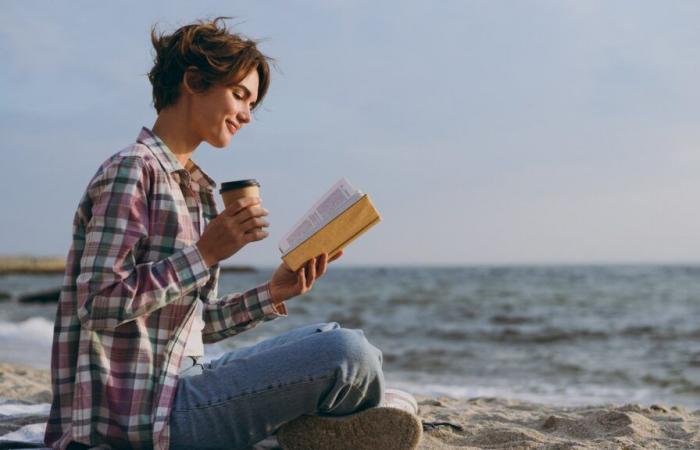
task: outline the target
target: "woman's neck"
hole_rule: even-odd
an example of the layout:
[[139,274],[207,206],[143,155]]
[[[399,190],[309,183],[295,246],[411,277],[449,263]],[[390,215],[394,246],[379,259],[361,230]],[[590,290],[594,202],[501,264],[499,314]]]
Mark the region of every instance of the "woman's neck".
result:
[[170,107],[161,110],[152,128],[152,130],[167,146],[181,163],[183,167],[186,167],[188,161],[195,150],[202,140],[195,136],[190,128],[187,114],[183,114],[184,111],[180,111],[175,107]]

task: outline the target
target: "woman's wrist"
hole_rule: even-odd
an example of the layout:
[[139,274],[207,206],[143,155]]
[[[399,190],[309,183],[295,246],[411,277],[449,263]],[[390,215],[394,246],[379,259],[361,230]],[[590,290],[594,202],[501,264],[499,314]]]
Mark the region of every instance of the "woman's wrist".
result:
[[200,243],[201,242],[197,242],[195,245],[197,248],[206,266],[209,268],[216,264],[218,261],[207,252]]
[[283,302],[287,300],[278,289],[274,288],[272,281],[268,282],[269,291],[271,300],[274,305],[279,305],[283,303]]
[[281,301],[276,293],[276,289],[273,288],[271,282],[268,282],[268,287],[270,298],[273,304],[278,305]]

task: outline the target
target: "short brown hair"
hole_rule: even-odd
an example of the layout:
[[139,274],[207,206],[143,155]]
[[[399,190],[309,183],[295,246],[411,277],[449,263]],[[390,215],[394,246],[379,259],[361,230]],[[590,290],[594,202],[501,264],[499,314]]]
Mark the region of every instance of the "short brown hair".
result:
[[176,102],[180,93],[179,87],[188,68],[194,67],[196,71],[192,87],[198,91],[204,91],[214,84],[230,85],[238,83],[252,70],[256,68],[259,78],[258,98],[255,107],[259,105],[267,92],[270,80],[269,58],[261,53],[256,46],[256,42],[240,35],[229,32],[224,22],[229,17],[219,17],[209,21],[201,21],[181,27],[169,35],[164,34],[156,35],[155,24],[151,30],[151,40],[155,50],[154,65],[148,75],[153,88],[153,103],[158,114],[164,108]]

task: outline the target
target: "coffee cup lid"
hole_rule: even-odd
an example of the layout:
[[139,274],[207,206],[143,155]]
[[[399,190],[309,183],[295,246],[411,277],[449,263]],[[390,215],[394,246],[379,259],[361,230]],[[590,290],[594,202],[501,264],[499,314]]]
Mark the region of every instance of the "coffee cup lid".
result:
[[260,187],[259,182],[255,179],[247,179],[245,180],[239,180],[227,182],[222,183],[219,192],[223,193],[227,191],[238,189],[246,187],[255,186]]

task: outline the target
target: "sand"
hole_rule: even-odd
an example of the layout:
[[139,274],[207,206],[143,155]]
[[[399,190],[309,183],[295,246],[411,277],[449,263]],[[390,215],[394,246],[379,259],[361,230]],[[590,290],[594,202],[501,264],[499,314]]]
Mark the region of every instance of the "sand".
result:
[[575,449],[618,449],[622,450],[661,449],[700,449],[700,411],[691,412],[683,408],[654,405],[647,407],[634,404],[619,406],[597,406],[568,408],[495,398],[455,399],[441,398],[419,398],[420,415],[424,422],[429,421],[447,422],[455,426],[443,425],[432,431],[425,431],[420,449],[545,449],[552,450]]
[[[549,450],[598,449],[634,450],[649,449],[700,449],[700,411],[690,411],[681,407],[661,405],[642,406],[634,404],[615,406],[560,407],[499,398],[458,399],[446,397],[434,398],[418,396],[420,415],[426,427],[419,449],[545,449]],[[48,371],[11,364],[0,364],[0,397],[28,403],[44,403],[50,401],[50,380]],[[0,435],[19,429],[29,424],[40,422],[45,416],[34,414],[27,414],[22,416],[0,415]]]
[[51,395],[50,374],[48,370],[43,370],[15,364],[0,363],[0,398],[24,401],[30,403],[51,403]]

